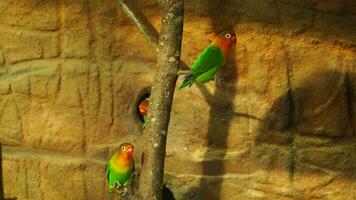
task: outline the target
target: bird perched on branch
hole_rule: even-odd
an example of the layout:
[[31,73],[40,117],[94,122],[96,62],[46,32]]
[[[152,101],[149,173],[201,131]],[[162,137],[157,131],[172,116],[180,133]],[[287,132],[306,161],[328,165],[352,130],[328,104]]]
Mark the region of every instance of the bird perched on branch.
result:
[[222,32],[216,37],[208,47],[203,50],[203,51],[195,61],[191,69],[185,76],[183,81],[179,87],[180,90],[188,86],[190,87],[193,83],[204,83],[214,79],[217,72],[225,63],[227,59],[229,53],[232,48],[236,43],[236,34],[232,32]]
[[[128,193],[128,191],[127,187],[131,181],[133,173],[135,169],[135,166],[133,156],[133,151],[134,147],[132,144],[128,143],[122,143],[119,148],[107,163],[107,171],[106,169],[107,180],[109,184],[109,192],[112,193],[114,189],[116,191],[124,196]],[[122,193],[118,191],[122,186],[124,190]]]

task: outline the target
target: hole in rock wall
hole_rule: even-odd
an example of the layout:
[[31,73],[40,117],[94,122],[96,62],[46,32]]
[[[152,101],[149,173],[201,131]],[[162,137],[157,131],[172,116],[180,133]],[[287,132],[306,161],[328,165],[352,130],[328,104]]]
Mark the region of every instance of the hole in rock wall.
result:
[[136,107],[136,114],[141,122],[144,124],[147,122],[147,116],[148,106],[148,102],[150,95],[150,88],[146,88],[141,94],[139,98],[139,100]]
[[175,200],[175,198],[173,193],[165,184],[163,187],[163,192],[162,190],[163,194],[163,200]]

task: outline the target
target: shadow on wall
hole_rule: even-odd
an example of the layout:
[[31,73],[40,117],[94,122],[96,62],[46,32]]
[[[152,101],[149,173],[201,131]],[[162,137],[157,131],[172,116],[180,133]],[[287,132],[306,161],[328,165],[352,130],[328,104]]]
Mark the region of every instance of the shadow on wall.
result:
[[[356,150],[353,144],[356,140],[353,120],[354,116],[352,102],[355,92],[351,84],[356,82],[354,74],[347,74],[337,71],[327,71],[322,73],[314,74],[306,79],[303,84],[294,89],[290,89],[287,93],[276,100],[271,109],[262,121],[255,142],[257,152],[256,156],[261,169],[271,170],[275,167],[280,169],[280,165],[288,171],[290,181],[295,181],[295,173],[308,173],[314,171],[308,171],[308,162],[319,167],[335,170],[346,178],[350,176],[356,167]],[[200,14],[210,17],[215,34],[225,30],[233,30],[237,23],[246,21],[255,22],[262,32],[264,27],[276,28],[276,34],[283,34],[291,37],[303,34],[322,40],[334,39],[346,41],[347,45],[351,45],[356,42],[352,34],[356,32],[356,26],[352,26],[355,16],[356,10],[344,3],[334,7],[327,4],[323,4],[294,1],[265,1],[257,0],[249,1],[245,0],[239,1],[228,0],[223,2],[216,0],[210,0],[204,3],[200,1],[191,2],[193,8]],[[217,85],[216,90],[209,102],[211,107],[209,116],[209,126],[207,136],[208,149],[227,149],[227,139],[232,118],[233,101],[238,92],[235,87],[238,79],[237,74],[238,63],[230,56],[230,60],[218,76],[224,78],[221,85]],[[182,199],[219,199],[223,179],[208,180],[204,178],[200,180],[200,186],[193,188],[184,195]],[[203,161],[203,175],[224,175],[224,161]],[[283,145],[288,153],[281,158],[274,158],[275,152],[269,152],[270,146],[277,147]],[[335,90],[332,97],[322,91]],[[214,190],[207,189],[208,185],[213,185]],[[334,88],[336,83],[341,84],[339,88]],[[202,91],[204,96],[210,96]],[[225,156],[226,152],[220,156]],[[330,159],[331,155],[334,160]]]
[[[257,168],[265,171],[284,170],[289,176],[284,178],[294,185],[293,194],[301,198],[311,198],[313,194],[321,190],[330,190],[320,186],[322,182],[330,183],[338,179],[353,183],[356,179],[355,169],[356,165],[355,102],[356,74],[352,74],[333,70],[310,75],[301,81],[301,85],[296,86],[274,101],[271,108],[261,122],[255,140],[256,153],[252,154],[250,159],[256,161]],[[226,138],[231,116],[224,114],[229,105],[230,101],[222,103],[222,107],[212,105],[211,118],[209,126],[208,139],[209,148],[226,148]],[[223,178],[217,178],[212,179],[206,178],[201,179],[200,187],[193,188],[184,195],[183,199],[219,199]],[[203,162],[204,175],[224,175],[224,169],[223,161]],[[318,178],[310,179],[311,175]],[[222,88],[226,91],[232,88]],[[222,116],[227,120],[221,121]],[[217,140],[217,136],[222,137]]]
[[[212,102],[210,102],[210,107],[207,137],[207,145],[209,149],[221,149],[225,150],[221,155],[223,158],[226,154],[227,146],[227,139],[232,121],[235,116],[233,112],[234,102],[235,97],[238,93],[236,87],[238,79],[237,75],[238,65],[235,59],[235,48],[233,48],[226,64],[219,72],[217,75],[216,89],[213,95]],[[234,15],[235,9],[231,9],[227,8],[235,1],[231,0],[224,1],[224,5],[220,1],[210,0],[207,9],[210,14],[210,18],[213,30],[216,35],[223,31],[233,31],[236,23],[236,18],[230,18]],[[214,185],[213,190],[209,190],[208,188],[204,189],[205,193],[202,193],[203,199],[219,199],[222,188],[222,183],[223,179],[217,179],[213,181],[206,179],[200,179],[200,186],[201,189],[210,185]],[[224,161],[220,160],[213,161],[203,161],[203,174],[216,176],[223,175],[225,171]],[[228,12],[217,12],[217,8],[227,11]],[[204,160],[208,160],[209,152],[207,152]]]
[[319,176],[328,176],[320,171],[326,171],[331,172],[336,176],[355,181],[356,158],[355,109],[353,100],[355,99],[356,74],[352,74],[334,70],[330,70],[310,75],[301,81],[302,84],[291,90],[275,101],[262,122],[255,143],[257,150],[256,156],[260,162],[260,167],[268,170],[279,169],[284,169],[288,171],[290,181],[299,181],[311,174]]
[[[312,74],[308,77],[304,78],[298,82],[303,83],[295,88],[293,88],[284,95],[276,100],[267,115],[264,119],[260,131],[284,132],[293,130],[301,134],[313,137],[318,136],[325,138],[332,138],[337,139],[354,136],[353,123],[353,101],[355,90],[354,86],[356,77],[354,73],[347,73],[335,70],[329,70]],[[269,143],[284,144],[284,140],[280,141],[270,141],[265,139],[269,138],[268,133],[257,136],[256,144],[259,144],[263,141],[269,141]]]
[[[234,99],[237,94],[236,85],[238,77],[237,76],[237,65],[234,54],[235,54],[235,48],[233,48],[227,62],[223,68],[218,72],[215,84],[216,88],[213,95],[207,93],[209,92],[205,90],[200,90],[205,97],[212,97],[207,100],[210,106],[207,139],[207,145],[208,149],[218,149],[227,150],[227,139],[232,120],[237,114],[232,112],[233,110],[233,103]],[[216,36],[223,31],[234,31],[235,20],[231,19],[227,20],[228,17],[233,15],[234,10],[227,9],[233,1],[229,0],[223,3],[222,5],[220,1],[210,1],[206,3],[202,5],[208,5],[207,9],[213,26],[213,30]],[[193,189],[184,195],[183,199],[219,199],[223,179],[216,179],[213,181],[206,179],[201,179],[199,188],[191,188]],[[223,175],[225,173],[224,166],[224,161],[215,160],[213,161],[203,161],[202,166],[203,174],[215,176]],[[231,12],[217,12],[216,8],[229,10]],[[214,190],[210,190],[205,187],[214,184]],[[204,160],[208,160],[209,152],[204,155]],[[226,154],[226,150],[221,153],[222,158]]]

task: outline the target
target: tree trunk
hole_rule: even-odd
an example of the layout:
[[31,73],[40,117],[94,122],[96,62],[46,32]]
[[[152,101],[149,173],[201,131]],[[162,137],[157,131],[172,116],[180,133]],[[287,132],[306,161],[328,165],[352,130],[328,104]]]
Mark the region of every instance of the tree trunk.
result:
[[177,73],[179,68],[181,45],[183,26],[184,0],[161,0],[160,4],[162,8],[161,30],[159,40],[157,66],[155,74],[149,103],[148,122],[144,132],[145,143],[144,152],[144,160],[140,177],[140,186],[139,191],[142,196],[142,199],[149,200],[162,200],[162,192],[164,172],[164,164],[166,152],[166,147],[167,131],[170,118],[171,106],[177,78]]

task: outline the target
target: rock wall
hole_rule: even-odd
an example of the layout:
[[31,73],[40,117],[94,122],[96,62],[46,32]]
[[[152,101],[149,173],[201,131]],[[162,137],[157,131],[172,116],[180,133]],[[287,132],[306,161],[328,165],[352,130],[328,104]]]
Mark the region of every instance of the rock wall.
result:
[[[239,35],[237,45],[227,64],[218,76],[218,81],[175,92],[169,132],[166,165],[166,183],[178,199],[341,199],[356,199],[356,17],[356,3],[351,0],[334,1],[298,0],[245,0],[239,1],[195,0],[186,1],[182,59],[190,65],[215,34],[223,30],[232,29]],[[136,145],[135,160],[140,161],[142,125],[136,115],[136,104],[145,89],[151,85],[156,55],[136,28],[126,17],[114,0],[1,0],[0,5],[0,140],[4,145],[4,181],[6,198],[15,197],[19,200],[34,199],[44,200],[55,199],[113,199],[107,193],[105,181],[105,161],[120,143],[128,141]],[[135,0],[138,7],[158,29],[160,24],[159,7],[155,0]]]

